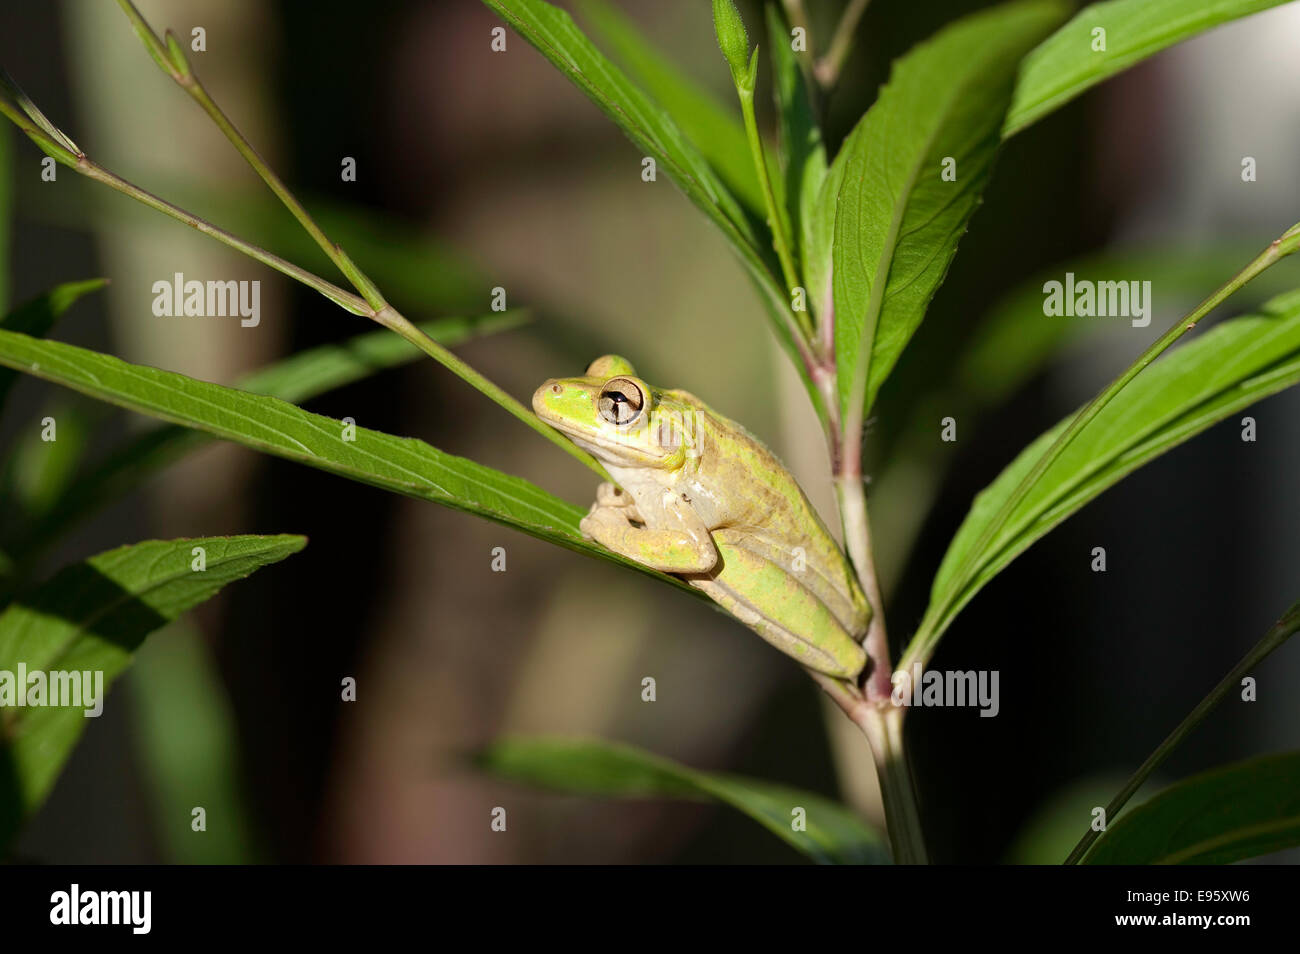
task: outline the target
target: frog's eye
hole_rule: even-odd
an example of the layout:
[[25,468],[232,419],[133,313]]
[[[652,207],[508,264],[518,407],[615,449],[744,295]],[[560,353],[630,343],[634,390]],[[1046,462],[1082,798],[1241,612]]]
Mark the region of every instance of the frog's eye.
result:
[[598,408],[601,418],[608,423],[621,426],[633,423],[641,414],[645,404],[645,396],[641,388],[629,378],[614,378],[605,384],[600,393],[598,401]]

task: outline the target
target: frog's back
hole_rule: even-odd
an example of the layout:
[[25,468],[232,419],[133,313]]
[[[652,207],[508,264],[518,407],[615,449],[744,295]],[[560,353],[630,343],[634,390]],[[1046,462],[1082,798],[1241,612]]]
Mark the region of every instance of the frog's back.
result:
[[[740,549],[753,556],[793,573],[851,634],[860,638],[870,617],[869,606],[840,548],[796,480],[771,450],[741,425],[702,407],[703,455],[710,480],[730,488],[726,510],[719,512],[711,529],[721,548]],[[710,441],[715,449],[730,435],[741,435],[747,440],[731,442],[730,451],[709,455]],[[729,576],[724,550],[722,577]]]

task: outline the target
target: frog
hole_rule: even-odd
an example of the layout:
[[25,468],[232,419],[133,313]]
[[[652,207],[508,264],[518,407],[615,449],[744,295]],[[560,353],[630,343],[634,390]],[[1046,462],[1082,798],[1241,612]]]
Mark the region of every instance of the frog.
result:
[[532,406],[539,418],[593,456],[612,480],[598,485],[595,501],[578,525],[583,537],[643,567],[675,576],[702,592],[776,648],[815,672],[846,681],[859,680],[868,659],[862,646],[873,611],[845,555],[793,475],[758,438],[687,391],[655,388],[639,377],[628,359],[610,354],[595,359],[582,376],[548,379],[533,393]]

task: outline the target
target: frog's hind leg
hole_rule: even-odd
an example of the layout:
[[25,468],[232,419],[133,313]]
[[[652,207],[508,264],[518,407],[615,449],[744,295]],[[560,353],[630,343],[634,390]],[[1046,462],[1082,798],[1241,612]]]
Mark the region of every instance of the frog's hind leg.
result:
[[[771,644],[810,669],[844,679],[855,679],[866,664],[866,655],[863,649],[842,626],[831,611],[809,590],[799,585],[778,566],[746,550],[720,545],[721,569],[708,574],[688,575],[686,579]],[[734,579],[745,579],[745,593],[740,592],[730,583]]]
[[865,635],[870,619],[871,609],[852,579],[838,578],[822,572],[823,562],[805,553],[802,562],[797,562],[789,545],[778,544],[752,528],[731,527],[714,532],[719,545],[729,550],[743,550],[757,558],[781,566],[798,579],[801,585],[809,589],[857,641]]

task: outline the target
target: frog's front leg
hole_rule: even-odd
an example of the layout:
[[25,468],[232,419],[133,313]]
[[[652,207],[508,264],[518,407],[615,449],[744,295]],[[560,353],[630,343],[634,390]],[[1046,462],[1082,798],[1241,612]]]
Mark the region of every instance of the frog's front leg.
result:
[[633,521],[643,524],[646,520],[627,493],[612,494],[612,485],[602,484],[598,490],[597,501],[579,525],[583,534],[608,549],[647,567],[669,573],[708,573],[718,562],[718,552],[707,527],[699,515],[675,494],[666,493],[654,520],[655,527],[633,525]]
[[[633,498],[616,485],[610,482],[603,482],[597,486],[596,497],[596,506],[615,509],[620,508],[630,508],[635,511],[636,504]],[[632,519],[640,521],[639,515],[634,515]]]

